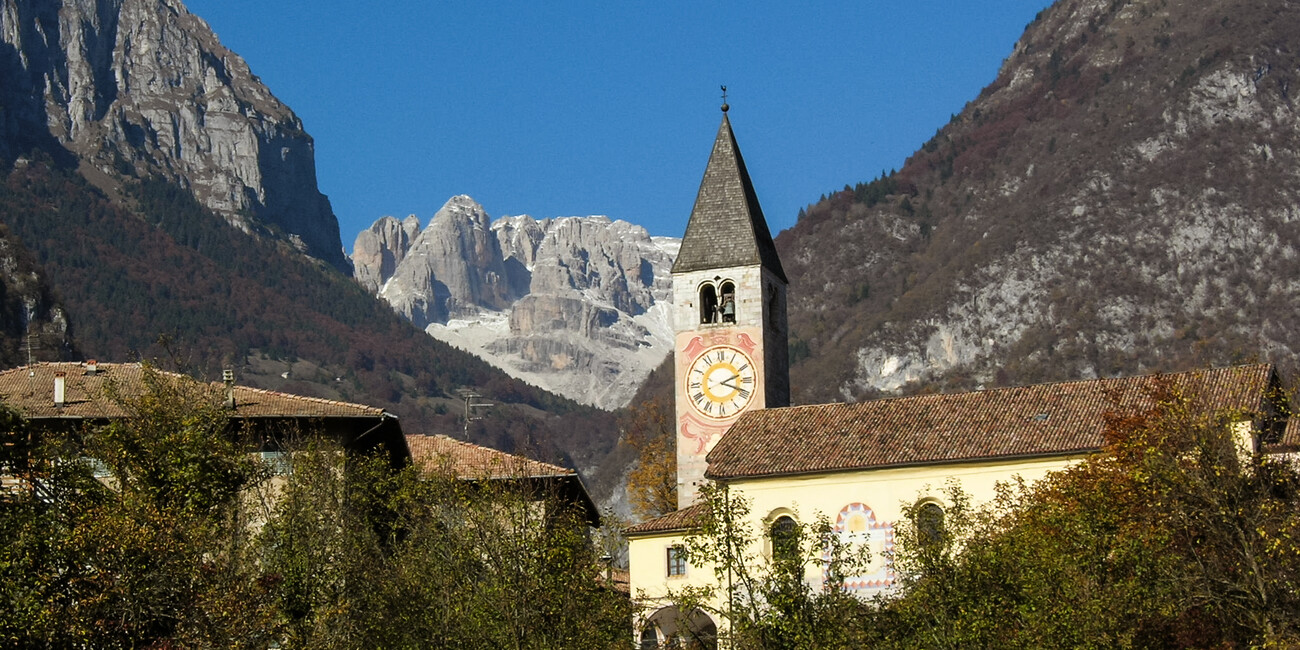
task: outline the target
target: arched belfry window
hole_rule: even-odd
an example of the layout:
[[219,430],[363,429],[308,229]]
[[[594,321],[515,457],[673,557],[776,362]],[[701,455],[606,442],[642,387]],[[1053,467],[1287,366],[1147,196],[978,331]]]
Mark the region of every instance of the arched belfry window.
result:
[[735,284],[729,281],[721,283],[720,290],[720,305],[719,310],[721,317],[721,321],[725,323],[736,323],[736,317]]
[[700,323],[713,323],[717,322],[718,310],[718,298],[715,287],[712,283],[706,283],[700,287]]

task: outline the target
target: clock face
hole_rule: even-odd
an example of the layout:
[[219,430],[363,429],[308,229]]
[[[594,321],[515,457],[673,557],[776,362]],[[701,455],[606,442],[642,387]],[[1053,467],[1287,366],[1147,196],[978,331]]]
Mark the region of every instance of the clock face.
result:
[[692,364],[686,374],[686,392],[690,405],[702,415],[716,419],[725,419],[735,415],[749,404],[756,388],[756,377],[753,362],[742,350],[729,346],[716,346],[706,349]]

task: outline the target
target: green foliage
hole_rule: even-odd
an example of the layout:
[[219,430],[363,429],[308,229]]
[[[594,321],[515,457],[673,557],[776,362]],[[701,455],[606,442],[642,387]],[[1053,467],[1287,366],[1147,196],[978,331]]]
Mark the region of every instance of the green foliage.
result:
[[916,524],[901,526],[894,563],[903,580],[899,596],[882,604],[875,631],[884,646],[914,648],[1000,647],[1293,647],[1300,639],[1294,613],[1300,605],[1300,474],[1285,460],[1241,455],[1234,433],[1233,414],[1206,414],[1195,399],[1163,392],[1148,412],[1111,419],[1105,451],[1036,485],[1003,485],[992,503],[976,508],[956,486],[949,486],[944,535],[939,544],[923,544]]
[[115,397],[129,417],[84,429],[31,431],[17,415],[0,411],[6,445],[0,446],[0,470],[21,482],[0,498],[0,647],[499,648],[606,648],[626,643],[631,603],[598,581],[600,565],[581,516],[558,499],[494,481],[471,481],[390,468],[385,458],[346,455],[338,445],[307,432],[283,432],[290,451],[275,464],[258,461],[259,441],[246,440],[206,385],[148,371],[140,398]]
[[[146,371],[147,395],[137,400],[119,400],[133,417],[87,430],[53,432],[22,450],[22,459],[10,459],[26,489],[7,494],[0,525],[0,588],[16,606],[0,617],[0,633],[6,645],[123,648],[145,646],[162,638],[183,646],[264,647],[269,642],[270,596],[249,553],[251,530],[241,514],[241,495],[265,478],[241,445],[230,438],[229,421],[202,387],[191,382],[170,382]],[[10,436],[28,433],[24,424],[9,415],[6,424]]]
[[320,446],[294,454],[292,479],[264,532],[263,544],[269,549],[265,569],[279,581],[279,605],[288,622],[284,648],[382,648],[544,648],[613,647],[626,640],[631,611],[627,599],[601,586],[597,577],[600,565],[579,513],[504,487],[461,481],[445,475],[422,476],[414,468],[395,474],[379,459],[344,460],[343,455]]
[[[676,595],[681,612],[701,608],[728,622],[730,630],[725,642],[738,649],[824,649],[861,647],[864,636],[863,625],[868,621],[867,606],[844,589],[843,577],[855,574],[867,564],[870,555],[864,546],[846,544],[835,532],[825,515],[773,535],[771,531],[754,529],[750,515],[750,502],[745,497],[731,494],[725,485],[712,484],[702,488],[700,496],[708,511],[697,530],[686,538],[687,553],[693,566],[712,566],[717,587],[700,591],[688,590]],[[821,570],[827,578],[815,589],[807,579],[809,572]]]

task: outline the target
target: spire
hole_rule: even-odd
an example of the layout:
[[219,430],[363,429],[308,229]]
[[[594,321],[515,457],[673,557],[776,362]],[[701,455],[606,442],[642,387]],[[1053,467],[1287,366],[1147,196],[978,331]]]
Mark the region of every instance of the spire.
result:
[[676,273],[761,264],[783,281],[787,281],[765,220],[726,113],[728,106],[724,103],[722,120],[688,225],[672,272]]

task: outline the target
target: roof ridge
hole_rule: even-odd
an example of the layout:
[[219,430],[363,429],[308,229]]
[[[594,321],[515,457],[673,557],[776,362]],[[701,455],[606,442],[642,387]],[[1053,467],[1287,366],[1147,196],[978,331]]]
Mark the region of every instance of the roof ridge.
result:
[[577,475],[576,469],[569,468],[533,458],[522,454],[508,452],[487,446],[460,440],[444,434],[418,434],[414,433],[406,435],[412,437],[419,436],[444,439],[461,446],[481,450],[487,450],[508,458],[521,460],[527,463],[532,463],[555,469],[567,475]]
[[[302,395],[273,390],[254,387],[241,384],[232,384],[236,388],[259,393],[329,405],[359,407],[385,413],[384,409],[364,404],[335,400],[313,396]],[[217,381],[207,381],[208,384],[219,387],[224,386],[223,382]]]
[[1078,379],[1059,381],[1045,381],[1027,384],[976,389],[967,391],[928,393],[890,396],[856,402],[829,402],[814,404],[802,404],[761,410],[787,410],[821,408],[836,406],[849,407],[866,404],[890,402],[900,400],[927,399],[935,399],[965,395],[993,393],[1050,386],[1073,386],[1099,382],[1133,381],[1164,376],[1182,376],[1243,369],[1264,368],[1273,369],[1273,363],[1253,363],[1219,367],[1209,367],[1191,370],[1167,372],[1153,372],[1137,375],[1128,375],[1116,377],[1100,377],[1089,379]]

